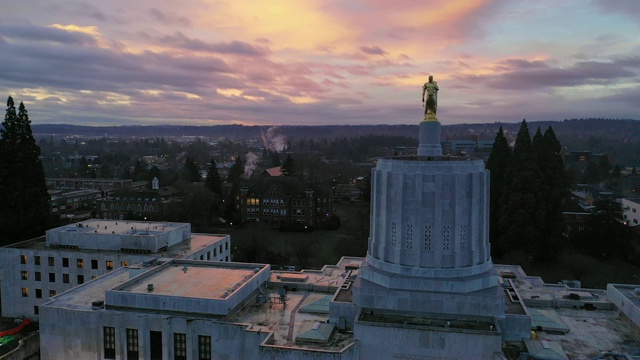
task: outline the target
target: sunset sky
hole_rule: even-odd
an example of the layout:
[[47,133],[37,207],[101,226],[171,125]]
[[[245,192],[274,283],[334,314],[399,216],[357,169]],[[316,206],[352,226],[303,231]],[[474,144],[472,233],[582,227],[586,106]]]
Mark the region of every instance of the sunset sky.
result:
[[422,117],[421,87],[431,73],[440,86],[438,118],[443,124],[553,120],[587,117],[640,118],[640,0],[571,1],[411,0],[281,0],[259,1],[237,0],[120,0],[98,1],[44,0],[2,0],[0,16],[0,95],[25,102],[33,124],[61,123],[83,125],[165,124],[196,125],[238,124],[253,125],[396,124],[418,123]]

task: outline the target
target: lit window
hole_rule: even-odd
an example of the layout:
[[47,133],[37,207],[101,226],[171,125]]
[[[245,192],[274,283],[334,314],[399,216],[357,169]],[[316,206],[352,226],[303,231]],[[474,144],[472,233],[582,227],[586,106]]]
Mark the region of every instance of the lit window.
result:
[[212,358],[211,355],[211,337],[209,336],[205,336],[199,335],[198,338],[198,352],[199,360],[209,360]]
[[77,259],[77,268],[83,268],[84,266],[84,264],[83,259]]
[[108,270],[112,270],[114,265],[113,261],[109,260],[107,260],[106,263],[106,269]]
[[26,264],[27,262],[27,256],[25,255],[20,255],[20,263],[22,264]]
[[29,293],[29,289],[25,287],[24,286],[21,290],[22,293],[22,297],[28,297]]
[[50,290],[49,293],[49,297],[52,297],[56,295],[56,290]]
[[121,261],[121,266],[124,267],[128,266],[128,262],[126,261]]
[[28,280],[28,272],[26,271],[21,271],[21,279],[24,280]]
[[104,353],[104,359],[115,359],[115,328],[106,326],[103,329]]

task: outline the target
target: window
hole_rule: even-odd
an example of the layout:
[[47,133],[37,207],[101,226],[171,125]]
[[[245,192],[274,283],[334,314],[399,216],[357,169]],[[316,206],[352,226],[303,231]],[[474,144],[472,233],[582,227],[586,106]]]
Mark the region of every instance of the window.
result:
[[77,281],[78,285],[83,284],[84,282],[84,275],[77,275]]
[[225,244],[225,250],[228,250],[229,248],[229,244],[227,241]]
[[219,247],[219,252],[222,253],[223,251],[223,247],[222,243]]
[[92,259],[91,262],[91,268],[94,269],[98,269],[98,260],[94,259]]
[[199,335],[198,338],[198,356],[199,360],[210,360],[211,358],[211,337],[209,336],[205,336]]
[[63,283],[68,284],[70,282],[69,278],[69,274],[64,274],[62,275],[63,277]]
[[28,280],[28,272],[26,271],[21,271],[21,279],[24,280]]
[[20,255],[20,263],[22,264],[26,264],[27,262],[27,256],[25,255]]
[[77,268],[82,268],[84,267],[84,263],[83,259],[77,259]]
[[34,264],[37,265],[41,265],[41,257],[39,256],[34,256]]
[[49,293],[49,297],[52,297],[56,295],[56,290],[50,290]]
[[126,329],[127,341],[127,360],[137,360],[139,357],[138,329]]
[[35,289],[35,294],[36,298],[42,298],[42,290],[40,289]]
[[64,258],[62,259],[63,263],[63,267],[69,267],[69,260],[68,258]]
[[213,255],[214,257],[217,256],[217,248],[214,248],[213,251]]
[[124,267],[128,266],[128,262],[126,261],[121,261],[121,266]]
[[55,281],[55,273],[49,273],[49,282],[50,282],[54,283]]
[[41,281],[41,272],[35,272],[34,277],[35,277],[35,281]]
[[34,314],[37,315],[39,314],[39,308],[38,306],[34,306]]
[[55,258],[53,257],[48,257],[48,265],[51,266],[55,266]]
[[182,333],[174,333],[174,351],[175,355],[174,359],[177,360],[185,360],[187,359],[186,354],[186,334]]
[[207,260],[211,260],[211,253],[209,252],[206,253]]
[[107,260],[106,263],[106,269],[108,270],[112,270],[114,266],[114,265],[113,261],[109,260]]
[[109,327],[105,326],[103,329],[104,352],[104,359],[115,359],[115,327]]
[[29,293],[29,289],[25,287],[24,287],[21,289],[22,297],[28,297]]

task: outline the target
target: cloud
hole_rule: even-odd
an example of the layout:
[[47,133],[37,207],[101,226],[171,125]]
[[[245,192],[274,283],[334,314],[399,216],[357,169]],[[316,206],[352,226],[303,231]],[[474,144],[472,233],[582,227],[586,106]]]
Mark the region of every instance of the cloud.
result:
[[172,14],[168,14],[156,8],[151,8],[148,13],[152,19],[156,20],[161,23],[167,25],[172,26],[191,27],[191,22],[188,18],[181,16],[177,16]]
[[586,85],[605,85],[613,81],[624,79],[633,79],[640,75],[636,71],[640,62],[640,58],[634,57],[627,57],[606,61],[581,61],[565,66],[561,66],[550,61],[529,61],[521,59],[506,59],[498,61],[492,68],[495,72],[485,75],[470,75],[456,76],[456,78],[466,82],[483,85],[488,88],[518,90],[539,90],[544,91],[551,87],[570,87]]
[[377,46],[373,46],[369,47],[365,46],[361,46],[360,49],[363,52],[370,55],[384,55],[388,53],[384,51],[384,50]]
[[618,0],[614,1],[604,0],[593,0],[593,4],[594,3],[602,10],[609,13],[620,14],[632,17],[633,19],[637,20],[638,16],[640,16],[640,6],[638,6],[638,2],[635,0]]
[[86,3],[82,2],[74,2],[70,4],[73,8],[73,13],[80,17],[85,17],[103,22],[108,21],[108,17],[97,7],[91,4]]
[[7,39],[17,39],[29,41],[44,41],[70,45],[95,45],[96,41],[90,34],[74,31],[68,31],[64,29],[53,27],[49,27],[29,25],[0,25],[0,36]]
[[160,39],[160,43],[167,45],[194,51],[205,52],[243,56],[264,56],[269,54],[268,48],[264,47],[259,47],[240,41],[234,40],[229,42],[209,43],[196,39],[192,39],[179,32],[177,32],[172,35],[165,36]]

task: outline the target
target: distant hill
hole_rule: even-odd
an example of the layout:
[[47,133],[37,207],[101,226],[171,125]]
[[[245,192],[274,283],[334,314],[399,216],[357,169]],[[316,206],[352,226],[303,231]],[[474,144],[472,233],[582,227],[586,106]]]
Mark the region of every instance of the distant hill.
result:
[[[300,140],[345,139],[364,136],[375,135],[401,136],[411,139],[415,139],[415,143],[409,143],[405,146],[416,146],[418,134],[416,125],[343,125],[321,126],[253,126],[231,125],[205,126],[161,125],[139,126],[103,126],[99,127],[67,125],[32,125],[35,137],[62,136],[77,136],[83,138],[158,138],[193,137],[226,138],[233,140],[260,139],[264,136],[271,139],[279,137],[281,141],[289,141],[293,143]],[[535,134],[538,127],[544,132],[550,125],[563,145],[568,151],[588,150],[597,153],[605,153],[612,156],[612,160],[628,166],[640,166],[640,121],[634,120],[606,119],[569,119],[560,121],[528,122],[531,135]],[[503,127],[510,142],[514,142],[521,123],[487,123],[483,124],[468,124],[442,125],[442,139],[464,139],[475,138],[485,140],[492,140],[501,125]]]
[[[208,137],[225,137],[231,139],[256,139],[271,129],[272,132],[294,139],[327,139],[356,137],[371,135],[391,135],[417,138],[416,125],[357,125],[303,126],[254,126],[232,125],[203,126],[165,125],[133,126],[98,126],[46,125],[32,125],[34,135],[41,136],[53,135],[64,136],[97,137],[144,137],[148,138],[163,137],[197,136]],[[570,119],[572,120],[533,122],[528,123],[532,136],[539,126],[543,131],[551,125],[559,138],[587,138],[591,137],[616,139],[620,141],[633,142],[640,141],[640,120],[591,119]],[[485,124],[467,124],[443,125],[442,132],[443,139],[463,139],[473,135],[481,139],[493,139],[500,125],[510,134],[517,133],[521,123],[487,123]]]

